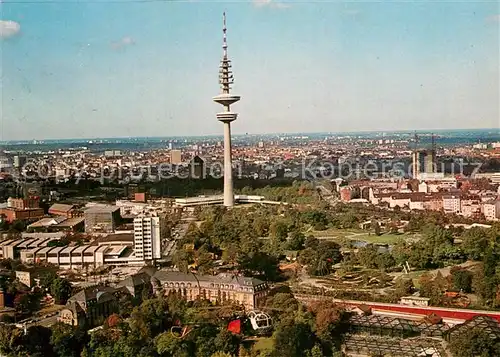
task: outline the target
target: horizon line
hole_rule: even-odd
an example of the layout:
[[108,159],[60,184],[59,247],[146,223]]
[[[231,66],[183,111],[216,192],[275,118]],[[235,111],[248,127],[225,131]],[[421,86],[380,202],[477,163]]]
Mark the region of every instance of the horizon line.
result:
[[[266,136],[289,135],[311,135],[326,134],[330,135],[349,134],[356,134],[405,133],[412,134],[416,132],[419,133],[437,133],[445,131],[483,131],[490,130],[497,131],[500,136],[500,128],[442,128],[440,129],[420,129],[378,130],[370,130],[336,131],[299,132],[287,132],[255,133],[237,133],[232,135],[232,137],[253,136]],[[151,139],[165,139],[210,138],[223,137],[223,134],[207,134],[203,135],[184,135],[162,136],[133,136],[99,137],[73,138],[55,138],[33,139],[17,139],[0,141],[0,145],[11,145],[14,143],[29,143],[33,141],[51,142],[56,141],[70,141],[77,142],[99,140],[112,140]]]

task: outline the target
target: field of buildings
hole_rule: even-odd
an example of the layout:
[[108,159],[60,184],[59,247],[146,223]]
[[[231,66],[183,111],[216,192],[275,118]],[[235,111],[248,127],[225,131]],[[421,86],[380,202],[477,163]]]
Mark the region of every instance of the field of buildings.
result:
[[[99,328],[111,313],[120,313],[120,302],[124,295],[135,301],[174,293],[187,301],[207,300],[213,305],[238,304],[249,312],[267,307],[266,314],[277,316],[270,304],[275,293],[285,287],[300,303],[309,304],[320,296],[340,302],[350,301],[349,310],[356,310],[344,347],[352,353],[395,349],[408,355],[417,355],[427,348],[434,348],[434,356],[442,355],[440,348],[427,339],[429,330],[443,340],[448,330],[480,315],[488,315],[492,320],[479,322],[494,326],[500,317],[470,307],[488,303],[478,291],[456,291],[453,280],[458,269],[473,280],[486,258],[480,254],[465,256],[461,239],[470,231],[493,232],[500,217],[499,175],[491,171],[471,177],[435,171],[433,162],[449,152],[448,148],[410,152],[404,142],[379,142],[359,158],[367,163],[375,157],[381,164],[389,155],[411,156],[408,165],[419,172],[417,176],[391,177],[379,173],[373,177],[300,179],[300,160],[327,157],[337,164],[352,160],[340,145],[324,141],[315,152],[300,144],[283,147],[279,142],[237,148],[235,156],[247,161],[237,181],[236,209],[219,221],[209,221],[217,211],[207,209],[222,204],[222,196],[207,194],[220,192],[220,181],[210,178],[200,180],[220,153],[220,146],[161,150],[143,153],[110,152],[97,154],[88,151],[59,153],[54,156],[55,178],[50,184],[33,182],[17,185],[4,171],[0,184],[0,193],[5,199],[0,208],[0,260],[6,267],[1,302],[3,315],[22,319],[18,326],[51,326],[59,321],[74,326],[85,324]],[[244,231],[237,223],[261,221],[255,239],[259,255],[255,262],[249,252],[247,263],[258,268],[245,268],[245,274],[256,273],[260,278],[245,277],[234,269],[242,262],[231,256],[233,249],[252,249],[252,243],[240,244],[235,248],[220,242]],[[43,287],[49,292],[35,309],[21,302],[21,296],[30,296],[44,284],[41,267],[57,272],[53,278],[70,282],[67,299],[58,301],[56,285]],[[391,253],[395,246],[411,249],[417,247],[431,256],[429,267],[415,258],[409,262],[396,262]],[[427,213],[441,229],[449,231],[440,247],[429,246],[429,234],[422,229]],[[63,164],[73,160],[84,162],[87,190],[71,182],[72,170]],[[189,179],[162,180],[156,166],[164,160],[178,166],[176,176],[187,171]],[[130,161],[149,165],[150,175],[144,180],[123,180],[134,176],[134,169]],[[100,182],[98,163],[104,162],[123,176]],[[256,350],[270,350],[273,338],[253,336]],[[326,263],[320,261],[321,249],[306,248],[307,241],[315,240],[330,254]],[[438,293],[431,297],[418,295],[430,284],[438,284],[436,276],[440,277]],[[486,153],[494,158],[499,147],[470,148],[465,153]],[[324,175],[327,166],[320,163],[312,169],[313,175]],[[421,322],[432,313],[442,316],[438,323]],[[272,275],[262,274],[261,262],[272,265]],[[392,336],[405,332],[416,338],[412,342]],[[399,294],[401,279],[409,281],[412,287]],[[272,161],[286,155],[287,159],[276,168]],[[18,156],[16,169],[21,170],[23,160]],[[359,143],[350,143],[346,147],[359,149]],[[366,313],[364,304],[370,305],[370,313]],[[16,290],[8,289],[9,284],[16,284]],[[245,234],[233,237],[238,242]]]

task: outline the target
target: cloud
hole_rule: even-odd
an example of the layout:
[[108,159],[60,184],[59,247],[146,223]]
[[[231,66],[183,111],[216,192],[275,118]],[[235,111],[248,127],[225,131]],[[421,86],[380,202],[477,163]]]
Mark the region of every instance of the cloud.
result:
[[487,21],[490,22],[495,23],[499,23],[500,21],[500,14],[495,14],[497,15],[494,15],[487,17]]
[[255,7],[267,7],[271,8],[282,9],[289,8],[290,6],[290,4],[282,2],[276,2],[272,0],[254,0],[252,1]]
[[111,48],[115,50],[119,50],[124,48],[135,44],[135,40],[132,38],[128,36],[124,37],[118,41],[111,43]]
[[0,38],[2,39],[6,39],[12,37],[16,35],[20,32],[21,28],[20,24],[16,22],[12,21],[8,21],[0,20]]

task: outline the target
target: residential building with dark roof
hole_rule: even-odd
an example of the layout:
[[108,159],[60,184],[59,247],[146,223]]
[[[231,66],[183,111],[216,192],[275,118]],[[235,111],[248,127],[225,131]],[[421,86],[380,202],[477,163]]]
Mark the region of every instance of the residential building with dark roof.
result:
[[109,316],[118,311],[118,303],[115,294],[116,290],[108,287],[90,287],[80,291],[68,299],[66,306],[60,313],[58,320],[72,326],[85,326],[89,328],[102,325]]
[[140,273],[134,274],[119,282],[117,285],[118,288],[124,288],[131,295],[136,298],[142,298],[143,295],[147,293],[148,294],[152,292],[151,277],[148,273],[144,272],[138,272]]

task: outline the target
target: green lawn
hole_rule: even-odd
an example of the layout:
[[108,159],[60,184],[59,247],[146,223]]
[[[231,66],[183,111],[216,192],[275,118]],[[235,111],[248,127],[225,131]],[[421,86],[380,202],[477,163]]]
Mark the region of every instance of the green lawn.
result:
[[357,240],[369,242],[369,243],[388,244],[392,245],[403,239],[408,236],[406,236],[402,234],[397,234],[385,233],[379,236],[378,236],[374,234],[369,235],[368,233],[365,234],[353,237],[352,238],[352,239]]
[[362,230],[356,229],[344,229],[330,228],[325,230],[321,231],[310,230],[305,232],[306,236],[308,235],[312,235],[316,237],[326,237],[326,236],[330,237],[343,238],[354,234],[361,233],[365,233],[367,232]]
[[272,350],[273,346],[273,339],[271,338],[260,338],[255,344],[253,348],[253,350],[257,351]]
[[356,240],[365,241],[371,243],[389,244],[393,244],[397,242],[401,239],[409,238],[408,236],[403,234],[397,234],[385,233],[379,236],[372,234],[365,230],[355,229],[337,229],[331,228],[323,231],[316,231],[312,230],[305,233],[307,237],[307,235],[311,234],[316,237],[320,238],[322,237],[326,237],[334,239],[339,239],[346,238]]

